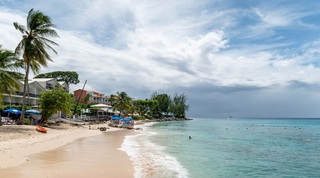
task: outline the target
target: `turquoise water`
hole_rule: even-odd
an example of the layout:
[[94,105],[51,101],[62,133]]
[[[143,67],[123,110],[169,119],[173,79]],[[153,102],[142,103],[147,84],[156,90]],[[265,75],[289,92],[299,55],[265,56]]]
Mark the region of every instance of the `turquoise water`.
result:
[[[320,119],[239,119],[235,118],[227,119],[205,119],[195,118],[191,121],[167,122],[161,122],[147,128],[140,134],[126,138],[125,142],[127,146],[127,153],[133,158],[136,171],[135,177],[193,177],[191,178],[220,177],[320,177]],[[192,139],[188,138],[191,135]]]

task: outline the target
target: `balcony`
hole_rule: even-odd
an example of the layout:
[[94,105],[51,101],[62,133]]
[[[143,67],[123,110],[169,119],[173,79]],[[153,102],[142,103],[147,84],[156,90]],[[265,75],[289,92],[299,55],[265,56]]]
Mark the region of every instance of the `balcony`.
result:
[[[40,95],[38,94],[33,94],[31,93],[30,92],[29,97],[32,97],[39,98]],[[10,95],[12,96],[16,95],[19,96],[23,96],[23,92],[15,92],[17,93]],[[26,96],[28,97],[28,92]]]

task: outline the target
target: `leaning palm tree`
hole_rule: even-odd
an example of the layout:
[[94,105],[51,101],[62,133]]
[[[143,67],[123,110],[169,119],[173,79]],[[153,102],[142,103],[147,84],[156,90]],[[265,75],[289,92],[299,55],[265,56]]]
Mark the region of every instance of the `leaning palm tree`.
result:
[[59,45],[47,37],[58,37],[57,32],[53,29],[54,25],[51,21],[50,17],[46,15],[39,11],[35,11],[31,9],[28,14],[27,21],[27,25],[26,27],[15,22],[13,23],[15,28],[22,33],[22,39],[19,43],[15,50],[18,55],[22,55],[25,65],[25,74],[22,105],[22,111],[21,115],[20,122],[22,122],[24,117],[26,100],[26,93],[27,89],[29,72],[30,68],[35,72],[39,71],[39,66],[47,67],[47,61],[52,61],[52,60],[49,54],[46,50],[48,48],[57,54],[57,53],[51,45]]
[[23,67],[23,61],[18,59],[14,53],[8,50],[2,49],[1,44],[0,47],[0,94],[8,94],[11,99],[12,92],[13,93],[18,90],[19,90],[20,84],[19,86],[18,80],[20,80],[23,78],[23,74],[19,73],[18,69]]

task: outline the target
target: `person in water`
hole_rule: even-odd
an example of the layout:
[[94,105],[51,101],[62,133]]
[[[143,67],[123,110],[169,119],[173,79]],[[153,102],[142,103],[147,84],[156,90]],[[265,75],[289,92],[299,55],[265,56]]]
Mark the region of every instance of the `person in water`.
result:
[[191,136],[189,136],[189,139],[191,139]]

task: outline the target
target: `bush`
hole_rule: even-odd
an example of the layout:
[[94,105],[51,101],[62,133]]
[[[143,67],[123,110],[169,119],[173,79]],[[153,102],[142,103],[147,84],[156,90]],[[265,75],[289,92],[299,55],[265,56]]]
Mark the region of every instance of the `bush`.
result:
[[132,119],[135,120],[143,120],[143,117],[141,116],[132,116]]

